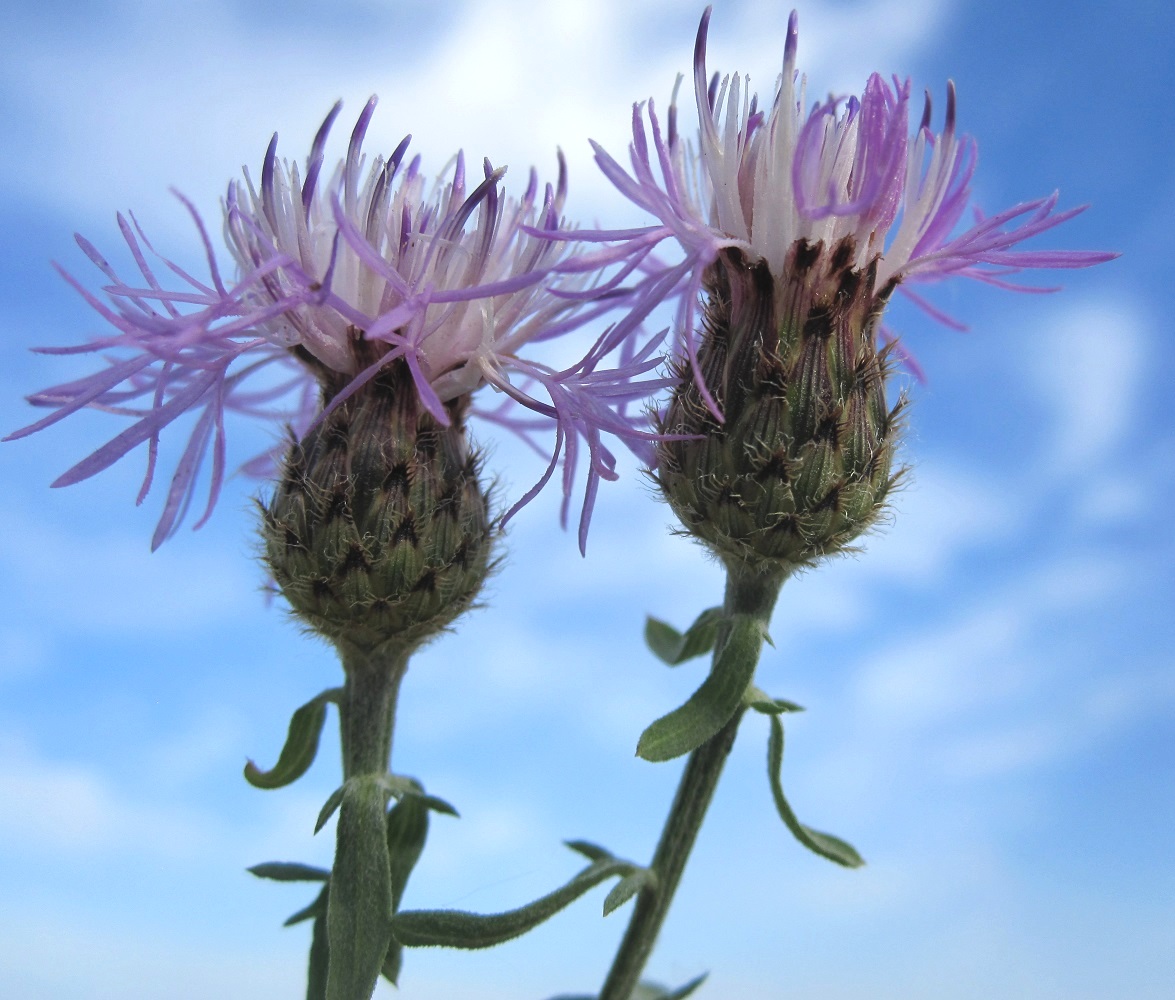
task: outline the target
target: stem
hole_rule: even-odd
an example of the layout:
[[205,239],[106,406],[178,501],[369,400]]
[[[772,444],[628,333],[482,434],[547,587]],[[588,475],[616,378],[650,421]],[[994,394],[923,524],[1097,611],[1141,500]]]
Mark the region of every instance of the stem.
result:
[[[639,895],[630,921],[598,1000],[630,1000],[653,949],[717,785],[727,757],[734,743],[744,710],[740,708],[716,735],[696,749],[689,757],[651,865],[657,879],[656,889],[644,889]],[[740,614],[753,616],[762,623],[765,631],[785,576],[748,573],[736,566],[728,566],[724,609],[727,615]],[[716,639],[714,657],[718,655],[727,637],[724,627]]]
[[408,665],[408,653],[398,649],[382,654],[364,655],[349,649],[342,654],[346,680],[340,704],[343,769],[344,780],[361,775],[383,775],[389,772],[396,708],[400,686]]
[[343,766],[345,790],[339,812],[336,855],[329,886],[327,926],[329,946],[327,1000],[370,1000],[388,948],[393,905],[386,822],[387,790],[379,783],[389,772],[397,696],[408,662],[407,650],[386,648],[370,654],[339,648],[347,678],[340,703]]

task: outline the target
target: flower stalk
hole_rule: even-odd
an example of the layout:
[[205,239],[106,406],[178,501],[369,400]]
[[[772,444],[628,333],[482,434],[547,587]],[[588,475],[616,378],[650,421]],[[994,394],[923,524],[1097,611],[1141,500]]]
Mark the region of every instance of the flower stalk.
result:
[[329,955],[327,1000],[370,1000],[389,948],[394,901],[387,831],[388,784],[397,695],[408,664],[408,652],[401,646],[390,644],[369,655],[353,651],[343,654],[346,681],[340,705],[344,790],[338,818],[336,855],[329,885],[327,916]]
[[[656,882],[640,892],[630,922],[599,996],[599,1000],[631,1000],[666,917],[735,739],[745,708],[739,708],[721,730],[690,754],[650,867]],[[732,563],[728,564],[723,623],[719,629],[713,657],[716,663],[729,638],[735,615],[751,618],[764,638],[786,572],[761,573],[747,568],[746,564]],[[761,640],[751,653],[756,664],[762,644]]]

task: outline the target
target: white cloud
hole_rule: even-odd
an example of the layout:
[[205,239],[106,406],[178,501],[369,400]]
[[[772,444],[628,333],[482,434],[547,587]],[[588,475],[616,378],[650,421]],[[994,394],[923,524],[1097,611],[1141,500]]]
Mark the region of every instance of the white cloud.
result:
[[[512,166],[518,186],[531,162],[551,175],[556,145],[563,147],[572,162],[573,212],[588,220],[600,212],[622,224],[625,208],[590,162],[589,135],[622,159],[627,146],[630,104],[653,96],[665,104],[677,72],[689,73],[694,30],[704,4],[663,3],[637,11],[623,0],[583,0],[538,6],[519,0],[436,6],[446,30],[418,37],[419,25],[388,22],[386,45],[346,45],[334,31],[326,37],[291,20],[277,30],[228,1],[174,4],[165,20],[150,3],[122,2],[117,18],[106,13],[106,31],[118,44],[55,36],[22,39],[5,62],[4,82],[26,114],[20,142],[10,143],[2,162],[12,183],[84,220],[106,220],[117,208],[135,207],[149,232],[191,241],[183,212],[167,200],[169,185],[187,192],[207,212],[243,161],[257,169],[271,130],[280,130],[284,154],[302,159],[319,121],[336,98],[346,98],[345,123],[374,91],[385,98],[370,132],[373,145],[393,144],[408,130],[435,170],[461,145],[477,162],[483,154]],[[944,0],[877,0],[844,8],[815,7],[801,11],[802,55],[816,95],[835,89],[859,91],[870,70],[898,71],[934,38],[950,5]],[[752,73],[760,90],[769,92],[780,69],[787,11],[775,2],[719,7],[711,29],[712,66]],[[175,59],[175,33],[185,36],[185,59]]]
[[0,813],[0,838],[35,850],[56,851],[65,850],[82,856],[112,852],[170,857],[194,857],[207,849],[216,836],[207,821],[190,809],[149,805],[130,800],[97,770],[80,764],[47,760],[16,740],[5,738],[0,739],[0,799],[6,806]]
[[1137,422],[1146,373],[1147,322],[1133,303],[1123,299],[1084,301],[1069,299],[1058,309],[1046,328],[1032,335],[1026,355],[1032,360],[1028,372],[1041,398],[1053,410],[1053,434],[1046,450],[1046,470],[1054,475],[1066,472],[1068,477],[1084,479],[1090,470],[1114,460],[1113,451]]
[[[0,563],[8,580],[19,581],[19,602],[52,615],[52,630],[105,634],[132,631],[144,633],[175,632],[257,611],[262,602],[257,592],[261,573],[233,547],[169,545],[152,554],[141,536],[99,535],[63,530],[52,523],[7,510],[2,517],[7,529],[0,538]],[[84,595],[79,594],[79,581],[85,580]]]

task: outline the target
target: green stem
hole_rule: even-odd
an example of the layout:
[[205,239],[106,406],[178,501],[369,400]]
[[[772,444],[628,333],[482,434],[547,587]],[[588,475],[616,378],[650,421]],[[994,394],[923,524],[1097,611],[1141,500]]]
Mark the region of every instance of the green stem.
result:
[[[733,744],[744,710],[740,708],[716,735],[696,749],[689,757],[651,865],[657,877],[656,889],[644,889],[639,895],[628,927],[599,996],[599,1000],[630,1000],[653,949]],[[724,609],[727,615],[740,614],[752,616],[762,622],[764,634],[785,576],[745,573],[736,566],[728,566]],[[715,647],[715,658],[726,640],[726,629],[721,627]]]
[[347,678],[340,703],[342,752],[345,790],[339,812],[336,855],[329,886],[327,928],[329,945],[328,1000],[370,1000],[391,938],[392,892],[386,829],[387,792],[381,783],[389,773],[397,695],[409,660],[405,649],[382,650],[369,654],[339,648]]

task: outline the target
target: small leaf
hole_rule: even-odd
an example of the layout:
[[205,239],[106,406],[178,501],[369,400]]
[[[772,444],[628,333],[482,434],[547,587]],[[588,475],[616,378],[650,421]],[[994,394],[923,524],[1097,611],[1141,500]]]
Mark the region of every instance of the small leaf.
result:
[[329,963],[329,946],[326,909],[324,905],[321,913],[316,918],[313,925],[311,946],[309,955],[306,1000],[327,1000],[327,990]]
[[566,847],[594,862],[596,861],[611,860],[614,856],[609,851],[597,845],[582,840],[564,841]]
[[744,701],[747,707],[763,714],[772,715],[805,711],[804,707],[785,699],[773,698],[758,688],[753,686],[748,689]]
[[721,649],[717,652],[710,674],[685,704],[651,724],[643,733],[638,743],[637,754],[644,759],[655,762],[666,761],[691,752],[718,733],[740,708],[754,675],[765,634],[762,624],[755,616],[739,614],[728,617],[729,630]]
[[526,933],[608,878],[630,874],[634,867],[630,863],[612,859],[594,862],[562,887],[526,906],[500,914],[482,915],[453,910],[419,911],[403,911],[392,918],[392,932],[405,947],[439,946],[466,949],[477,949],[491,947]]
[[252,760],[247,761],[244,770],[245,779],[256,788],[275,789],[292,783],[309,769],[315,758],[326,714],[326,704],[337,701],[342,689],[329,689],[296,710],[291,718],[285,743],[273,769],[264,771],[257,767]]
[[630,1000],[684,1000],[698,989],[707,978],[708,973],[704,973],[673,992],[665,987],[649,981],[643,981],[634,989]]
[[410,874],[420,858],[427,838],[429,823],[429,809],[419,796],[406,796],[388,812],[386,831],[392,890],[393,910],[398,908]]
[[336,789],[328,798],[321,809],[314,828],[314,834],[317,834],[324,827],[343,800],[343,797],[346,790],[346,784]]
[[657,886],[656,874],[650,869],[644,868],[639,868],[623,878],[612,888],[605,899],[603,906],[603,915],[607,916],[641,891],[647,888],[655,891]]
[[708,653],[713,649],[717,636],[719,625],[723,617],[723,608],[715,607],[703,611],[684,635],[665,622],[650,616],[646,619],[645,640],[650,649],[657,657],[670,666],[676,666],[688,660]]
[[329,886],[327,925],[330,954],[328,977],[328,995],[334,1000],[371,997],[385,961],[391,939],[392,887],[387,841],[386,793],[374,776],[360,775],[346,782],[338,819],[336,858]]
[[419,795],[415,797],[430,810],[443,814],[459,818],[460,815],[456,808],[446,801],[438,797],[429,795]]
[[325,885],[312,903],[292,915],[284,921],[283,926],[288,927],[312,918],[320,916],[325,916],[327,907],[329,885]]
[[257,877],[278,881],[289,882],[328,881],[331,873],[327,870],[299,863],[281,862],[271,862],[255,865],[246,870]]
[[814,852],[844,867],[855,868],[863,866],[865,862],[851,845],[835,836],[818,831],[801,824],[784,796],[780,774],[782,765],[784,745],[784,730],[778,716],[772,715],[770,719],[771,730],[768,748],[768,773],[777,810],[784,823],[800,843]]
[[403,946],[392,937],[381,969],[381,975],[394,986],[398,986],[398,978],[402,967],[403,953]]
[[398,800],[407,795],[416,795],[423,794],[423,787],[416,779],[400,775],[384,774],[376,777],[375,780],[389,798],[394,798]]

